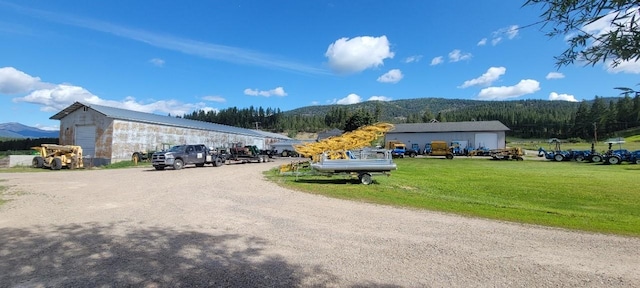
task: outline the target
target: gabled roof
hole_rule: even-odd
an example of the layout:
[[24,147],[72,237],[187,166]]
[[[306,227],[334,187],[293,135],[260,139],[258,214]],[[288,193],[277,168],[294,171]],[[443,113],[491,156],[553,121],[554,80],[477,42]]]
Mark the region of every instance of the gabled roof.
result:
[[173,117],[135,111],[111,107],[91,104],[85,104],[76,102],[49,118],[55,120],[60,120],[76,110],[87,107],[110,118],[121,120],[133,121],[138,122],[196,129],[246,135],[251,136],[264,138],[265,136],[256,132],[253,130],[225,125],[213,123]]
[[465,122],[447,122],[425,123],[394,124],[395,128],[387,133],[413,133],[432,132],[430,133],[439,132],[470,132],[493,131],[506,131],[511,130],[499,121],[467,121]]

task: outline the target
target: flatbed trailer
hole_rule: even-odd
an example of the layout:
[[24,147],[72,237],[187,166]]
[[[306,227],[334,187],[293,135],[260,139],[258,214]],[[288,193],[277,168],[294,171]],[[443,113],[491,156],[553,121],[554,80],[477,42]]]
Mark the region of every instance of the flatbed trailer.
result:
[[[393,161],[391,150],[381,149],[365,149],[355,152],[347,151],[348,158],[344,159],[330,159],[329,154],[323,153],[319,161],[305,164],[309,162],[299,162],[295,164],[296,168],[292,169],[281,170],[281,174],[286,175],[304,176],[317,175],[331,177],[339,175],[346,176],[357,176],[360,182],[365,185],[373,184],[373,175],[384,175],[389,176],[391,171],[397,169],[396,165]],[[299,168],[311,168],[309,169],[297,169]]]

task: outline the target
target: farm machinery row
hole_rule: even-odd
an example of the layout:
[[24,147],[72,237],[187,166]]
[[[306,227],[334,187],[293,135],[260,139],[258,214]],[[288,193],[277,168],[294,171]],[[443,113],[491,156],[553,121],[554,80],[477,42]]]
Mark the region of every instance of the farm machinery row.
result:
[[590,150],[562,150],[560,147],[562,142],[556,138],[551,138],[548,143],[555,145],[555,149],[551,151],[547,151],[541,147],[538,151],[538,156],[550,160],[558,162],[567,161],[571,161],[610,164],[620,164],[623,162],[628,162],[634,164],[640,164],[640,150],[634,151],[630,151],[626,149],[613,149],[613,145],[617,144],[620,145],[625,141],[618,138],[609,140],[605,143],[609,144],[607,152],[600,153],[595,150],[595,144],[592,143]]

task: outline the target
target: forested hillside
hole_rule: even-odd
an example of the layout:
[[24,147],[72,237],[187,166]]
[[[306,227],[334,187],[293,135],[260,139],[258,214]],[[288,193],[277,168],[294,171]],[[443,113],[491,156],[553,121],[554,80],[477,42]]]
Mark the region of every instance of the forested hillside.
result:
[[294,134],[298,132],[316,132],[334,128],[340,128],[357,123],[384,121],[394,123],[412,123],[436,121],[442,122],[499,120],[511,129],[509,136],[528,138],[551,138],[549,137],[592,139],[595,134],[603,137],[616,135],[617,131],[640,126],[640,93],[633,98],[629,96],[610,98],[597,97],[592,101],[574,102],[538,100],[486,101],[433,98],[407,99],[386,102],[380,101],[370,101],[349,105],[329,105],[304,107],[284,112],[273,108],[252,107],[241,109],[234,107],[217,111],[196,111],[182,117],[191,119],[249,128],[258,128],[273,132]]

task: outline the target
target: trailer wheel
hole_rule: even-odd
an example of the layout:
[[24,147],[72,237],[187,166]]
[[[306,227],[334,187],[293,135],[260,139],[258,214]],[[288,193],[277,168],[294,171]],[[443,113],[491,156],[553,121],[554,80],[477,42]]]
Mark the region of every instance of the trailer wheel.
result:
[[591,158],[591,162],[602,162],[602,157],[599,155],[593,155]]
[[523,161],[524,160],[523,157],[518,156],[517,158],[516,156],[516,161]]
[[446,157],[446,159],[453,159],[454,157],[454,155],[452,154],[447,154]]
[[37,156],[33,158],[32,163],[32,167],[35,168],[43,168],[44,166],[44,160],[41,156]]
[[183,168],[184,164],[184,162],[180,159],[176,159],[174,162],[173,167],[175,170],[179,170]]
[[607,163],[614,165],[615,164],[620,164],[621,160],[620,158],[616,156],[613,156],[607,159]]
[[62,160],[59,158],[53,158],[51,164],[51,169],[54,170],[60,170],[62,167]]
[[359,174],[359,180],[360,180],[362,184],[367,185],[371,184],[373,182],[371,174],[367,173],[363,173]]
[[560,162],[564,160],[564,156],[561,154],[555,154],[554,156],[554,160]]

